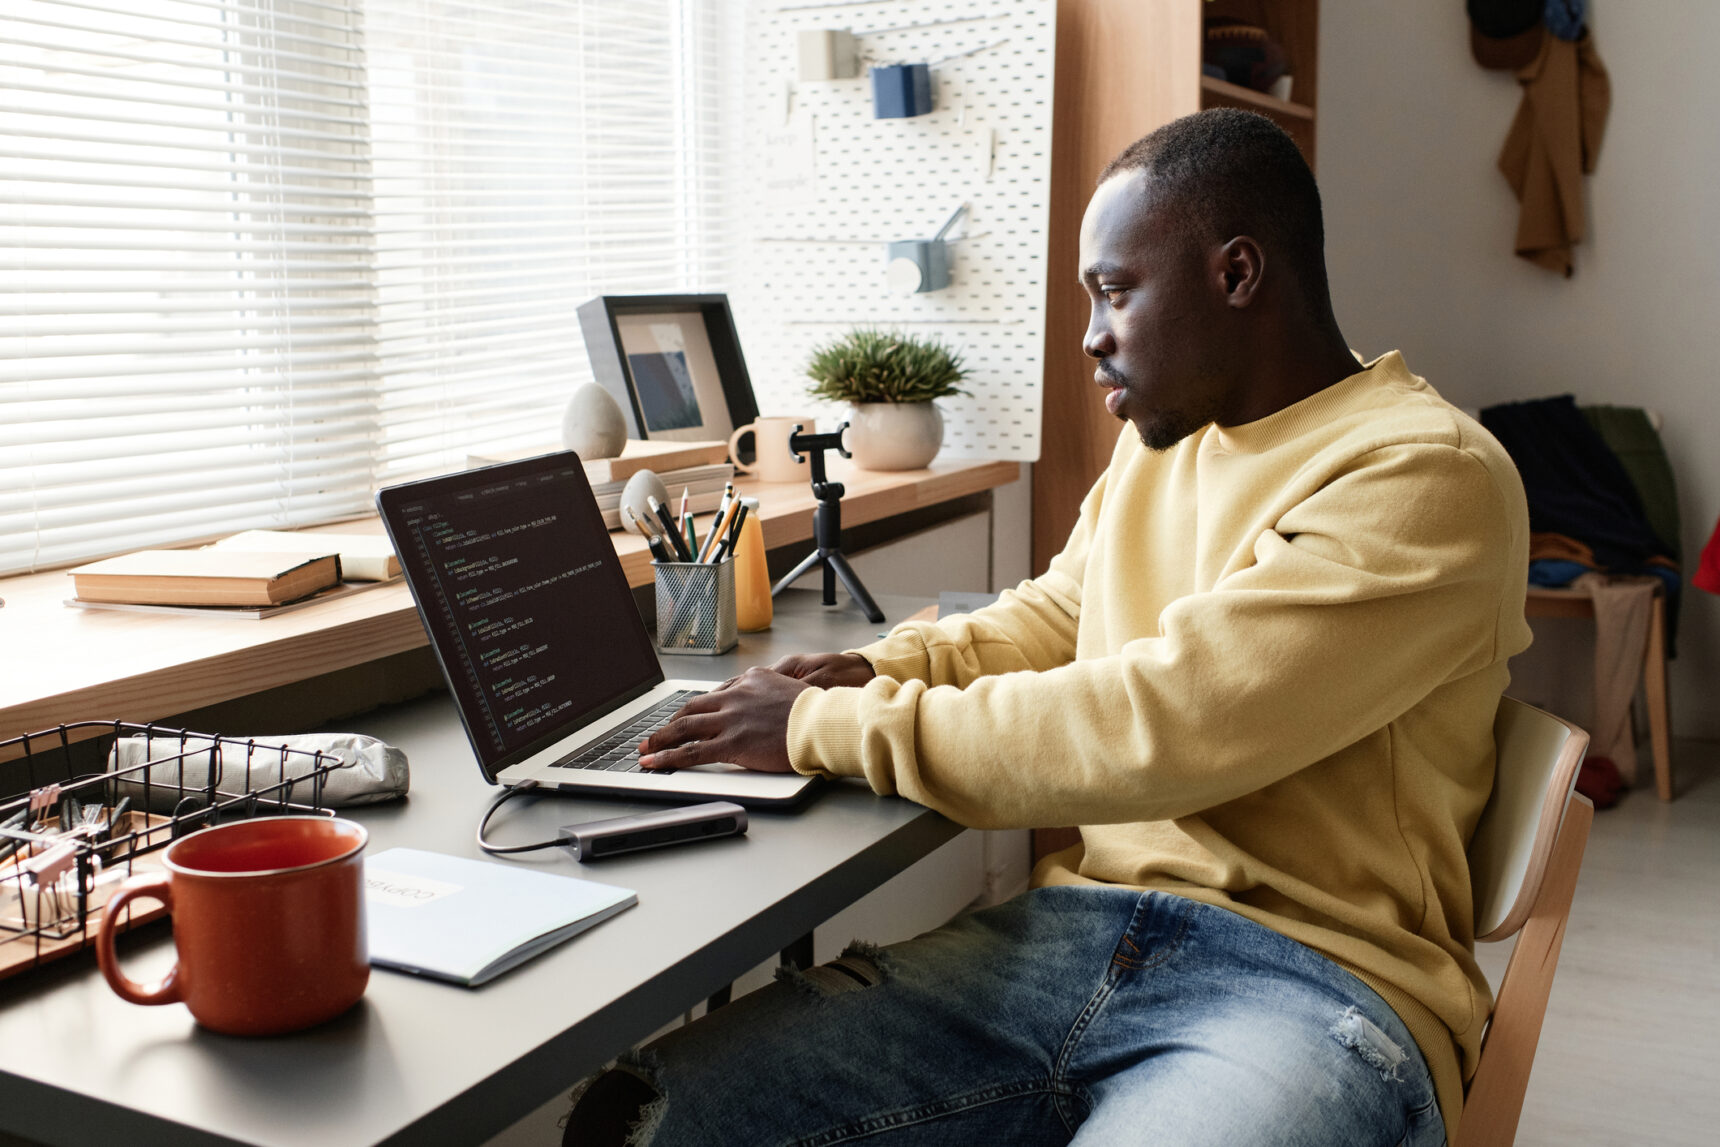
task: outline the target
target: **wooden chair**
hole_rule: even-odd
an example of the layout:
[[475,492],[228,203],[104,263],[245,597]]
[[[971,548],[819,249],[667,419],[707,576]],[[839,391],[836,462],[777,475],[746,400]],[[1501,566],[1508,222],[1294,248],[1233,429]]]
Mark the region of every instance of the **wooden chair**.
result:
[[[1657,591],[1653,600],[1648,639],[1644,655],[1642,678],[1658,797],[1665,802],[1673,799],[1670,741],[1670,726],[1665,629],[1665,596]],[[1525,601],[1525,617],[1573,617],[1594,619],[1593,600],[1580,590],[1542,588],[1530,586]]]
[[1521,932],[1498,990],[1475,1076],[1469,1084],[1455,1142],[1456,1147],[1502,1147],[1514,1141],[1584,848],[1593,818],[1593,804],[1572,789],[1589,740],[1587,733],[1562,719],[1510,698],[1502,698],[1494,724],[1497,758],[1494,788],[1469,849],[1478,941],[1496,942]]

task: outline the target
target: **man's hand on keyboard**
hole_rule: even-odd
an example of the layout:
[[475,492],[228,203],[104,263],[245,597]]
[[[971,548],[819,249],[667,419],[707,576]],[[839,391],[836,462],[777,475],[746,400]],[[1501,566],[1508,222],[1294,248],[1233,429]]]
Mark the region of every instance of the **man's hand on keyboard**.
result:
[[764,668],[753,668],[718,689],[693,697],[673,718],[641,743],[640,767],[645,770],[679,769],[707,763],[730,762],[756,771],[790,773],[786,733],[789,714],[799,693],[810,686],[809,682]]

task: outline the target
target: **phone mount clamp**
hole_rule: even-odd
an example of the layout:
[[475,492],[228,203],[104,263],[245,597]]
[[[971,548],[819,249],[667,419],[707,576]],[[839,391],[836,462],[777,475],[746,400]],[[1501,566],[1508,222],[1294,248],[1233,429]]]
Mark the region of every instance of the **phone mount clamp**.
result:
[[827,480],[824,451],[834,448],[844,459],[851,456],[841,443],[849,423],[845,422],[833,432],[818,434],[801,434],[801,425],[795,425],[789,439],[789,449],[799,463],[803,451],[810,455],[811,487],[818,502],[814,517],[814,537],[816,548],[772,588],[773,596],[780,593],[801,576],[819,565],[823,566],[823,605],[836,605],[835,582],[839,577],[851,597],[860,607],[869,621],[879,623],[886,619],[841,550],[841,498],[845,492],[843,484]]

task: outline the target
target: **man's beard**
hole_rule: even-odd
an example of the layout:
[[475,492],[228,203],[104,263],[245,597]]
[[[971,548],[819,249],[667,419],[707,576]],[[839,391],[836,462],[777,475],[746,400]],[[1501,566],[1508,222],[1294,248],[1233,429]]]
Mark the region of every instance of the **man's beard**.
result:
[[[1149,417],[1144,426],[1135,422],[1140,439],[1145,447],[1154,452],[1164,452],[1210,423],[1216,421],[1217,412],[1204,412],[1160,411]],[[1102,360],[1098,368],[1099,372],[1120,387],[1126,388],[1128,383],[1126,377]]]
[[1202,418],[1186,415],[1179,412],[1166,412],[1149,421],[1145,427],[1136,426],[1143,446],[1154,452],[1165,452],[1212,421],[1210,417]]

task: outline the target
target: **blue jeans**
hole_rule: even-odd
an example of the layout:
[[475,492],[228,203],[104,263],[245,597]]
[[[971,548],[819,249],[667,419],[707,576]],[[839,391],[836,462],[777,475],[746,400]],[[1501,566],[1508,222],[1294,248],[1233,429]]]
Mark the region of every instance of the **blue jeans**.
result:
[[588,1089],[575,1108],[564,1143],[589,1146],[609,1141],[652,1147],[864,1144],[868,1147],[920,1145],[1342,1145],[1439,1147],[1445,1130],[1423,1058],[1395,1012],[1361,981],[1310,949],[1229,911],[1170,895],[1111,888],[1042,888],[888,949],[857,944],[831,965],[792,973],[635,1053]]

